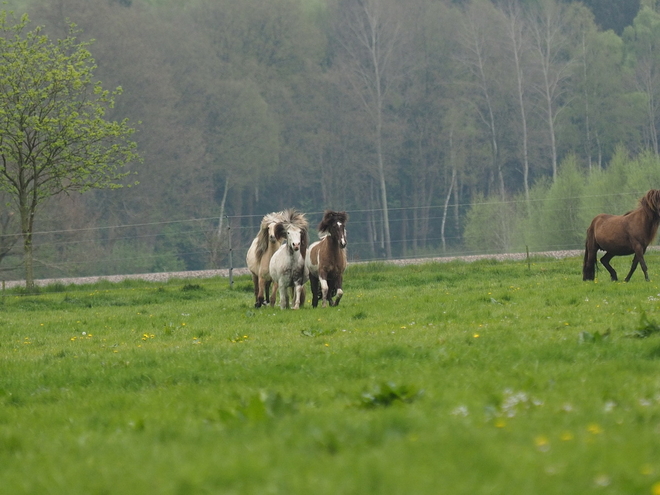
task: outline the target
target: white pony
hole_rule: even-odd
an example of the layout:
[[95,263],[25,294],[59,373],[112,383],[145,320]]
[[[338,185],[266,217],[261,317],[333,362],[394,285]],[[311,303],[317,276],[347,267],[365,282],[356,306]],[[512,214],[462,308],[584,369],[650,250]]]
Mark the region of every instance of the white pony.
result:
[[[290,300],[292,299],[292,309],[298,309],[304,304],[305,296],[304,285],[308,278],[308,272],[305,265],[305,257],[308,244],[308,224],[304,214],[300,213],[293,209],[283,211],[285,220],[275,226],[275,235],[283,237],[285,241],[272,256],[269,267],[270,275],[274,283],[270,303],[271,307],[275,305],[276,293],[279,288],[280,304],[281,310],[290,307]],[[289,292],[292,288],[292,297]]]
[[275,233],[275,228],[277,224],[283,222],[285,218],[283,212],[273,212],[264,216],[261,223],[259,232],[253,241],[247,253],[246,258],[247,267],[251,271],[254,286],[255,306],[258,308],[270,302],[270,288],[272,281],[269,270],[269,264],[272,256],[279,247],[283,239],[282,237],[278,238]]

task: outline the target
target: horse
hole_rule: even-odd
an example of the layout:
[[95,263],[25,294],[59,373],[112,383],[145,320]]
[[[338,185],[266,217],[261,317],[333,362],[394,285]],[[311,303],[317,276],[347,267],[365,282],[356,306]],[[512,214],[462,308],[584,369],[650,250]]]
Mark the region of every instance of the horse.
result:
[[[305,293],[304,285],[309,277],[305,264],[305,259],[308,243],[308,223],[304,215],[294,209],[284,210],[284,221],[275,225],[275,235],[285,240],[273,255],[269,264],[269,272],[274,283],[270,304],[272,308],[275,304],[276,294],[279,289],[280,303],[280,308],[285,309],[289,307],[292,298],[292,309],[298,309],[304,305]],[[293,295],[290,299],[289,289],[293,289]]]
[[583,268],[583,281],[595,280],[596,255],[598,250],[606,251],[604,256],[600,260],[609,273],[612,281],[618,281],[617,274],[610,264],[610,260],[615,256],[622,256],[634,254],[631,268],[625,279],[627,283],[640,263],[646,280],[649,281],[646,263],[644,257],[647,247],[655,237],[660,221],[660,190],[651,189],[640,200],[637,208],[622,215],[599,214],[592,221],[587,231]]
[[282,243],[283,238],[277,236],[275,230],[276,225],[282,222],[285,218],[283,212],[273,212],[264,216],[262,219],[259,232],[253,241],[246,255],[246,262],[253,279],[255,300],[255,307],[258,308],[270,302],[270,288],[272,281],[269,270],[269,264],[272,256]]
[[[347,258],[346,249],[347,244],[346,227],[348,216],[346,212],[339,212],[326,210],[318,228],[321,239],[310,246],[305,261],[308,270],[312,294],[312,306],[317,308],[319,297],[322,301],[322,307],[331,306],[338,306],[343,295],[342,284],[343,274],[347,265]],[[332,300],[336,294],[336,300]]]

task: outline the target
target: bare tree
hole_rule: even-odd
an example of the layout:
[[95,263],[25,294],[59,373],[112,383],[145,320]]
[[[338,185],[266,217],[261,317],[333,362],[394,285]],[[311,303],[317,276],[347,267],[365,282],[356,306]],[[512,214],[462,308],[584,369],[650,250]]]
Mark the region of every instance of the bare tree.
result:
[[342,49],[341,65],[342,71],[362,106],[368,114],[373,125],[373,135],[377,166],[376,171],[380,194],[380,201],[383,213],[383,243],[387,259],[392,257],[384,143],[384,114],[387,98],[396,76],[395,63],[396,54],[402,39],[395,10],[396,3],[385,0],[348,0],[340,4],[340,23],[338,41]]
[[494,37],[490,37],[492,22],[491,11],[488,4],[475,2],[466,13],[461,39],[461,52],[459,57],[472,76],[472,80],[477,90],[478,98],[472,102],[480,119],[488,130],[488,137],[490,145],[490,156],[492,171],[496,176],[499,187],[500,196],[504,200],[506,193],[503,170],[500,157],[499,128],[499,122],[496,116],[496,91],[495,86],[497,79],[491,72],[497,62],[492,50],[495,46]]
[[567,91],[569,79],[571,74],[570,70],[574,62],[570,53],[565,32],[564,8],[554,0],[546,0],[531,14],[529,24],[532,35],[537,65],[540,75],[536,88],[543,102],[541,106],[548,126],[553,181],[557,179],[558,160],[557,143],[557,119],[560,112],[567,104]]
[[645,96],[646,102],[647,123],[646,128],[646,138],[650,147],[656,155],[660,153],[660,147],[658,139],[658,120],[660,113],[660,58],[658,54],[660,34],[660,14],[649,8],[645,8],[640,12],[633,25],[624,31],[624,35],[628,40],[636,62],[635,69],[635,83],[639,91]]
[[527,97],[526,93],[527,87],[527,83],[524,70],[524,59],[528,50],[530,45],[528,40],[523,13],[519,3],[515,0],[509,0],[504,8],[506,20],[506,33],[509,44],[509,50],[514,66],[514,70],[516,82],[516,89],[520,115],[520,120],[522,147],[523,182],[525,198],[528,203],[530,199],[529,192],[529,175],[530,171],[529,158],[529,144],[527,114]]

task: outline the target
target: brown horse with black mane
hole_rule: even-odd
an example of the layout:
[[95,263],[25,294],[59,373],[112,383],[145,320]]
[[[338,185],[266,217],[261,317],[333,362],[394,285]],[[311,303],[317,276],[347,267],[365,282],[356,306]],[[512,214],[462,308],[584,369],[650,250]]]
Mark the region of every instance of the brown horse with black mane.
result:
[[309,276],[312,293],[312,306],[317,307],[319,297],[322,301],[322,307],[338,305],[343,295],[342,284],[343,274],[347,265],[346,247],[347,243],[346,232],[347,213],[326,210],[323,218],[318,227],[319,236],[323,239],[312,244],[309,248],[305,262],[309,272]]
[[612,282],[618,280],[616,272],[609,263],[614,256],[622,256],[634,254],[631,268],[625,280],[627,283],[640,263],[647,282],[649,279],[644,254],[649,244],[653,241],[660,223],[660,190],[653,189],[640,199],[638,208],[621,215],[598,214],[592,221],[587,231],[583,269],[583,281],[595,279],[596,256],[599,249],[606,252],[600,261],[610,274]]

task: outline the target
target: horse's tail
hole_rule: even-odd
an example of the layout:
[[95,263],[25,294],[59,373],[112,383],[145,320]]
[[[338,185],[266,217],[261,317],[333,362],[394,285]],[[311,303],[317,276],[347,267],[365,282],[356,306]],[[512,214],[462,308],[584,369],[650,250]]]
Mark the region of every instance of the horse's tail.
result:
[[598,248],[595,238],[594,226],[592,222],[587,231],[587,236],[585,244],[585,250],[583,266],[583,281],[595,280],[596,257]]

